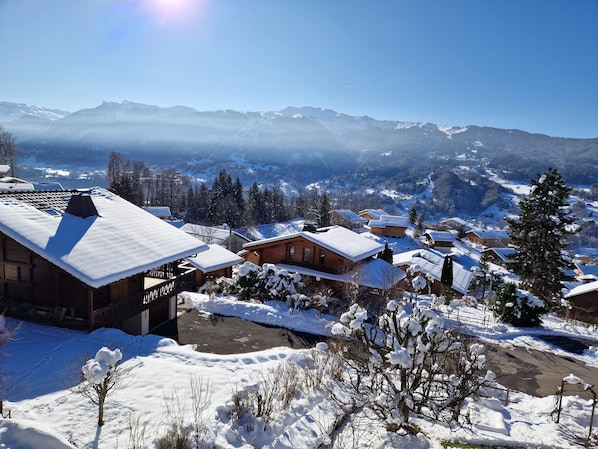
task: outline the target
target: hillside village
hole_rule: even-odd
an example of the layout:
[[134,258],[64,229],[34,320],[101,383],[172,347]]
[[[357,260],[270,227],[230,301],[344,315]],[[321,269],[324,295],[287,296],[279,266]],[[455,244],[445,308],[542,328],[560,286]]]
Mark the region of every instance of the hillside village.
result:
[[[284,271],[300,274],[306,294],[324,294],[340,301],[382,302],[389,297],[400,297],[411,288],[411,280],[417,276],[425,277],[427,294],[446,295],[447,286],[440,282],[445,259],[452,259],[453,280],[450,288],[457,298],[468,295],[479,296],[476,290],[480,276],[491,277],[497,282],[514,276],[509,270],[510,238],[505,230],[474,229],[461,219],[449,219],[420,230],[408,217],[391,215],[381,209],[365,209],[357,212],[347,209],[329,211],[330,226],[321,229],[303,219],[236,230],[190,224],[172,218],[168,207],[151,207],[144,211],[101,188],[85,190],[48,190],[10,177],[10,188],[1,190],[3,246],[3,304],[7,313],[37,318],[56,317],[63,325],[69,320],[73,326],[90,330],[103,326],[115,326],[134,333],[146,334],[175,316],[174,297],[185,289],[196,288],[211,289],[220,276],[231,276],[233,268],[246,261],[257,265],[272,264]],[[564,281],[570,290],[568,298],[575,299],[581,290],[584,298],[596,281],[596,265],[578,255],[575,267]],[[482,256],[489,262],[489,269],[484,274],[479,270]],[[591,312],[579,314],[587,321],[595,318]],[[356,292],[348,292],[353,284],[359,286]],[[385,261],[382,255],[385,250],[391,255]]]
[[[167,207],[140,208],[103,188],[68,190],[9,177],[7,167],[0,167],[0,222],[1,308],[7,318],[96,334],[104,329],[119,329],[130,335],[149,336],[166,323],[177,319],[183,298],[189,292],[201,292],[215,297],[235,292],[239,299],[255,299],[250,286],[231,288],[232,280],[269,273],[267,300],[272,299],[290,303],[292,309],[312,309],[339,319],[351,304],[357,304],[374,314],[383,314],[390,301],[413,298],[448,298],[456,304],[488,304],[493,298],[493,285],[518,281],[509,267],[513,250],[508,233],[501,229],[479,229],[457,217],[423,225],[406,216],[391,215],[382,209],[334,209],[329,211],[329,226],[321,227],[306,219],[239,228],[196,225],[174,218]],[[590,256],[576,255],[575,264],[562,280],[569,305],[560,318],[595,326],[598,322],[598,264]],[[445,278],[447,260],[451,266],[449,284]]]

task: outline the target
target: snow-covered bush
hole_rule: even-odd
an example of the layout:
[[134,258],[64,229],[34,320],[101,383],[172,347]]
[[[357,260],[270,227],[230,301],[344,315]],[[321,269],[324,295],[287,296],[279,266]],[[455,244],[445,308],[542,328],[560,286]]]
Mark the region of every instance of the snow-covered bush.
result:
[[374,325],[367,325],[368,311],[356,304],[352,305],[332,329],[334,335],[356,339],[359,344],[350,345],[345,360],[354,371],[343,378],[343,384],[348,387],[353,403],[343,405],[369,408],[385,423],[388,429],[410,429],[409,418],[412,413],[428,416],[434,419],[458,420],[465,399],[475,394],[489,382],[492,376],[487,376],[482,372],[484,363],[483,347],[477,344],[469,345],[462,341],[461,336],[444,328],[442,320],[430,309],[421,303],[389,301],[386,312],[380,316]]
[[298,293],[287,296],[287,303],[289,304],[291,313],[295,310],[301,310],[314,309],[321,313],[328,308],[328,299],[325,295],[316,294],[309,296],[301,293]]
[[511,324],[520,327],[532,327],[539,326],[542,321],[542,316],[545,312],[544,302],[526,292],[517,289],[514,284],[506,284],[497,289],[495,299],[492,308],[494,315],[502,322]]
[[5,315],[0,314],[0,348],[4,346],[13,338],[17,331],[20,326],[18,325],[12,325],[8,324],[4,316]]
[[104,425],[104,404],[108,394],[123,381],[125,374],[129,372],[120,368],[119,363],[122,359],[122,354],[119,349],[111,350],[106,347],[102,347],[96,354],[94,358],[88,360],[81,368],[81,372],[83,381],[74,391],[86,397],[94,404],[98,406],[98,426]]
[[265,264],[261,267],[249,262],[245,262],[233,270],[233,275],[230,282],[220,281],[220,284],[225,292],[234,293],[238,296],[239,300],[255,300],[262,301],[275,300],[286,301],[290,296],[298,293],[298,289],[302,286],[300,275],[296,273],[292,274],[285,270],[277,268],[274,264]]

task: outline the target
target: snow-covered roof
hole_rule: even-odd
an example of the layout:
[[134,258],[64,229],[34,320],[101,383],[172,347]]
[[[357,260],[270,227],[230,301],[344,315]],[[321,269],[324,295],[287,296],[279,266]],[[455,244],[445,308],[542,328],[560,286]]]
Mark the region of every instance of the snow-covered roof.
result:
[[35,190],[33,184],[24,180],[17,178],[9,176],[0,177],[0,190]]
[[234,265],[240,263],[245,259],[224,248],[217,244],[210,244],[207,251],[203,251],[192,257],[186,259],[189,263],[200,270],[204,273],[210,272],[233,266]]
[[384,249],[383,245],[371,239],[354,232],[341,226],[332,226],[328,228],[321,229],[316,232],[303,231],[288,235],[261,240],[256,242],[246,243],[243,247],[246,249],[252,248],[266,244],[285,240],[298,237],[302,237],[348,259],[353,262],[356,262],[372,256],[378,253]]
[[0,231],[53,264],[61,268],[90,287],[97,288],[125,278],[208,249],[207,245],[106,190],[96,187],[87,191],[98,214],[82,218],[65,211],[71,197],[82,192],[71,190],[36,192],[0,192]]
[[332,211],[329,213],[334,213],[341,217],[344,220],[352,224],[356,224],[356,225],[368,223],[366,219],[361,217],[351,210],[347,209],[337,209]]
[[[430,276],[436,281],[440,282],[445,255],[436,251],[425,249],[421,249],[393,255],[393,265],[398,266],[412,266],[416,265],[420,268],[417,270]],[[457,262],[453,261],[453,283],[452,288],[463,295],[468,291],[471,280],[472,274],[469,270],[467,270]]]
[[370,227],[377,228],[395,227],[408,228],[410,224],[409,218],[404,216],[382,215],[376,220],[370,220],[369,225]]
[[252,226],[244,228],[238,229],[238,233],[249,240],[256,241],[274,237],[281,237],[285,235],[295,234],[303,229],[306,221],[302,218],[296,219],[284,222]]
[[505,262],[513,262],[513,260],[508,256],[517,252],[515,248],[490,248],[488,249],[481,251],[483,252],[487,252],[491,251],[493,252],[501,259]]
[[588,264],[576,264],[576,268],[581,272],[583,276],[598,276],[598,265]]
[[565,294],[565,298],[569,298],[589,293],[596,291],[598,291],[598,281],[593,281],[595,282],[592,282],[580,285],[574,288],[566,295]]
[[143,209],[155,216],[160,217],[164,217],[168,218],[172,216],[170,209],[168,206],[148,206]]
[[186,223],[180,228],[185,232],[190,235],[198,239],[206,242],[210,244],[217,244],[221,245],[228,240],[230,235],[230,231],[225,229],[194,224]]
[[376,220],[380,219],[381,216],[386,215],[390,215],[385,211],[381,209],[364,209],[358,213],[359,216],[368,215],[372,220]]
[[453,242],[456,240],[454,235],[450,232],[446,231],[441,231],[429,229],[425,231],[425,235],[426,235],[435,242]]
[[405,272],[383,260],[375,258],[368,261],[350,272],[342,274],[334,274],[306,267],[287,264],[275,264],[278,268],[287,270],[292,273],[298,273],[302,275],[320,278],[338,282],[355,282],[362,286],[385,290],[391,288],[406,276]]
[[470,225],[469,223],[462,219],[458,217],[452,217],[440,221],[439,223],[442,224],[454,224],[459,225],[465,227],[469,227]]
[[474,234],[483,239],[508,239],[509,237],[507,231],[503,230],[484,230],[472,229],[474,230],[467,231],[466,234]]

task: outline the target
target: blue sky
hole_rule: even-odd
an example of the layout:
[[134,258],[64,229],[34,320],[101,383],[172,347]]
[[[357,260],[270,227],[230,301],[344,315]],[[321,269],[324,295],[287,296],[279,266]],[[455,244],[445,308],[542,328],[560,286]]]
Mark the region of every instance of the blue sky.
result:
[[517,129],[563,137],[598,137],[598,0],[359,0],[0,0],[0,101],[20,102],[72,111],[99,105],[103,101],[134,101],[162,106],[185,105],[202,110],[234,109],[254,111],[278,110],[288,106],[312,106],[381,119],[430,122],[445,125],[463,126],[472,124]]

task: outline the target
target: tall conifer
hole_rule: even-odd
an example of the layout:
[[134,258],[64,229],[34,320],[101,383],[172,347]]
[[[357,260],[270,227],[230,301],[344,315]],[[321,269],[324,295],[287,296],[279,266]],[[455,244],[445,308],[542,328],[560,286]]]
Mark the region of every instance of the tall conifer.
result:
[[556,169],[549,168],[547,172],[531,180],[530,194],[519,203],[520,213],[518,217],[505,219],[509,225],[508,232],[517,251],[509,257],[514,261],[513,269],[521,278],[522,286],[544,301],[546,308],[551,309],[558,305],[562,287],[561,281],[563,272],[569,265],[571,261],[565,250],[570,236],[578,231],[567,204],[570,189],[564,182]]

